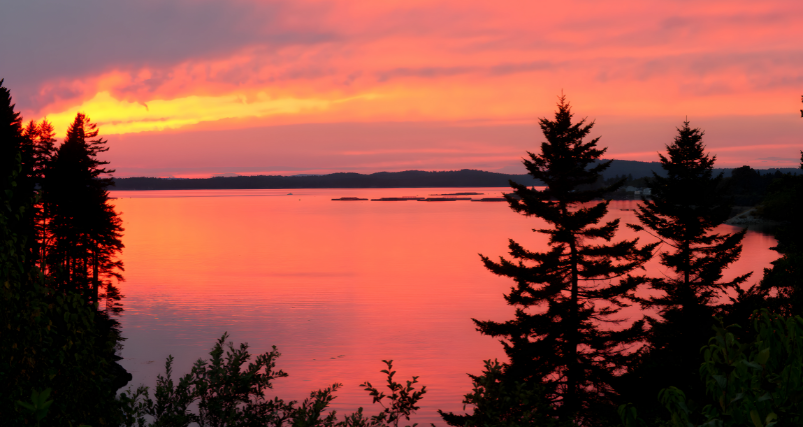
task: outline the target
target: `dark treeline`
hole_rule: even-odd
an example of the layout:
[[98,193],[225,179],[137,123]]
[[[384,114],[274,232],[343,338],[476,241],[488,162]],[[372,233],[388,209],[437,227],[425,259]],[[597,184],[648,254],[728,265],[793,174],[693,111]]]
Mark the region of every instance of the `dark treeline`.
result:
[[[648,162],[624,160],[614,160],[610,163],[610,167],[601,172],[601,177],[606,180],[618,177],[626,177],[631,180],[642,178],[649,178],[656,174],[660,176],[665,176],[666,172],[663,168],[661,162]],[[755,170],[762,175],[781,173],[782,174],[798,174],[803,173],[801,170],[794,168],[768,168]],[[729,177],[734,169],[726,168],[712,168],[715,175],[722,173],[726,179]],[[596,164],[600,161],[598,161],[591,164]]]
[[530,185],[543,185],[528,175],[515,175],[473,170],[431,172],[421,171],[383,172],[369,174],[347,173],[336,173],[324,175],[290,176],[255,176],[221,177],[190,179],[136,178],[119,178],[115,180],[117,190],[176,190],[199,189],[291,189],[314,188],[407,188],[450,187],[507,187],[510,180],[520,181]]
[[[61,291],[84,293],[92,304],[104,299],[110,311],[120,310],[113,279],[122,280],[123,264],[116,256],[123,250],[121,221],[109,202],[108,188],[114,184],[109,174],[115,171],[105,169],[106,162],[98,160],[98,154],[107,151],[106,141],[98,136],[99,130],[84,113],[78,113],[68,129],[62,144],[57,147],[52,125],[46,119],[38,123],[31,121],[24,125],[18,113],[14,113],[9,92],[3,87],[0,108],[4,109],[6,131],[0,147],[5,164],[3,170],[14,172],[14,180],[5,179],[4,190],[15,194],[9,203],[20,208],[10,219],[15,227],[24,231],[26,263],[53,279],[51,285]],[[16,171],[13,163],[18,160],[20,164]],[[31,207],[25,204],[32,200]]]
[[[753,169],[749,165],[732,169],[712,169],[712,174],[717,175],[721,174],[723,179],[719,181],[719,190],[724,196],[729,197],[733,206],[753,206],[758,204],[766,198],[773,187],[773,183],[777,183],[776,186],[797,174],[784,169],[760,170]],[[623,185],[615,191],[607,193],[603,197],[615,199],[634,199],[633,194],[625,190],[632,187],[642,189],[650,187],[651,176],[636,178],[631,174],[623,175],[616,174],[609,178],[601,177],[591,188],[602,188],[622,180]],[[659,177],[663,177],[665,173],[655,173]]]
[[[506,174],[476,170],[444,171],[414,171],[382,172],[370,174],[348,173],[337,173],[321,175],[273,176],[269,175],[182,179],[145,177],[115,178],[115,190],[178,190],[201,189],[291,189],[314,188],[398,188],[479,187],[507,187],[511,181],[527,185],[545,185],[541,181],[527,174]],[[659,163],[613,160],[610,167],[601,175],[600,186],[608,185],[621,179],[626,178],[625,185],[645,187],[647,178],[655,172],[661,175],[663,172]],[[774,178],[798,171],[794,169],[778,169],[756,170],[745,166],[737,169],[715,169],[714,173],[722,172],[727,178],[743,169],[749,169],[749,176],[741,177],[750,180],[750,191],[765,189]],[[762,182],[753,188],[753,175]]]

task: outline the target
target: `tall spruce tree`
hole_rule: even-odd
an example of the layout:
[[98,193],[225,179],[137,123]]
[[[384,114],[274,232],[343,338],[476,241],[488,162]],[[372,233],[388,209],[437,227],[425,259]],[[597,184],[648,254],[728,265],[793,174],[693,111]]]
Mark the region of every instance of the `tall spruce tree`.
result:
[[646,227],[650,233],[661,239],[660,263],[669,270],[660,277],[652,278],[649,283],[655,292],[640,301],[644,309],[657,311],[661,318],[647,317],[650,328],[643,358],[639,364],[633,365],[621,384],[627,399],[655,414],[662,412],[656,397],[661,389],[671,386],[682,388],[692,402],[701,402],[705,397],[705,389],[699,378],[700,350],[708,342],[716,315],[722,315],[732,297],[743,294],[740,285],[746,281],[750,273],[723,281],[723,270],[739,258],[746,229],[735,233],[716,232],[716,228],[729,218],[732,208],[722,185],[723,174],[712,176],[716,157],[707,155],[702,139],[704,132],[685,121],[673,143],[666,146],[668,155],[658,154],[666,177],[654,173],[648,183],[652,197],[643,201],[635,213],[643,225],[629,225],[640,232]]
[[[516,283],[505,297],[508,303],[516,307],[515,319],[503,322],[473,320],[482,334],[500,338],[509,359],[502,382],[527,384],[527,390],[536,387],[544,392],[544,400],[530,411],[549,411],[547,417],[584,426],[599,425],[612,410],[613,390],[609,384],[629,358],[628,347],[640,339],[644,323],[638,322],[623,328],[615,326],[626,320],[616,316],[643,279],[629,274],[649,260],[654,244],[638,248],[637,239],[611,242],[619,226],[619,219],[601,223],[608,210],[609,201],[593,201],[621,186],[622,180],[610,186],[589,190],[609,165],[610,161],[597,162],[607,149],[596,148],[599,138],[584,142],[594,125],[583,120],[573,124],[570,104],[561,95],[554,120],[541,119],[539,123],[545,137],[540,154],[530,153],[524,163],[531,176],[547,184],[545,189],[531,188],[512,182],[513,195],[505,195],[511,208],[517,213],[542,219],[551,227],[533,231],[549,235],[549,251],[531,252],[511,239],[509,245],[511,260],[500,257],[498,263],[482,255],[485,266],[493,273],[513,279]],[[468,415],[443,414],[451,425],[474,425],[479,421]]]
[[102,168],[108,163],[97,158],[98,154],[107,151],[106,140],[98,137],[99,132],[96,125],[83,113],[78,113],[69,128],[65,139],[53,158],[45,180],[44,199],[52,213],[49,230],[53,237],[53,242],[48,251],[48,263],[54,272],[61,266],[60,283],[68,289],[86,291],[93,303],[98,301],[100,288],[110,286],[110,278],[122,279],[122,262],[115,257],[124,248],[121,239],[123,229],[120,220],[109,201],[108,187],[113,185],[113,179],[105,175],[115,171]]
[[[2,187],[0,191],[12,195],[12,184],[16,186],[16,179],[10,177],[12,170],[21,167],[22,156],[21,147],[23,143],[22,128],[22,120],[19,112],[16,112],[10,92],[3,84],[4,80],[0,78],[0,172],[2,172]],[[10,214],[13,216],[17,214],[16,212]]]
[[[30,199],[34,195],[35,183],[33,177],[34,155],[32,142],[26,136],[23,130],[21,114],[16,112],[10,92],[3,84],[4,80],[0,78],[0,167],[1,175],[0,190],[12,197],[9,203],[13,210],[9,215],[10,227],[18,231],[18,237],[24,240],[25,254],[24,261],[32,265],[35,261],[36,244],[37,240],[33,228],[35,217],[34,210],[28,206]],[[14,168],[19,168],[18,174],[11,181],[10,174]]]

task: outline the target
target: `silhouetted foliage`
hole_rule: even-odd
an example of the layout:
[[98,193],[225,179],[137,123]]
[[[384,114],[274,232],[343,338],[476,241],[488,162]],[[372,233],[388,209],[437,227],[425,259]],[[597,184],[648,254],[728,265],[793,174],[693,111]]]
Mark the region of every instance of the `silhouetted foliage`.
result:
[[35,256],[32,260],[41,270],[46,271],[46,250],[52,238],[49,229],[52,212],[51,206],[42,198],[42,188],[45,184],[45,179],[52,165],[52,160],[56,152],[56,140],[53,125],[44,118],[39,124],[31,120],[24,130],[25,137],[32,142],[34,158],[33,179],[39,196],[34,206],[34,219],[35,225],[33,231],[35,235]]
[[[767,196],[762,203],[759,212],[762,217],[779,222],[774,234],[778,242],[774,249],[781,254],[780,258],[772,262],[772,268],[764,269],[764,277],[760,285],[763,290],[773,293],[769,306],[781,313],[788,315],[798,315],[803,313],[803,226],[800,219],[803,208],[803,176],[783,175],[774,181]],[[801,150],[801,160],[800,169],[803,169],[803,150]]]
[[574,426],[572,421],[561,421],[553,417],[555,410],[552,403],[545,398],[545,387],[537,382],[520,380],[504,374],[504,366],[497,361],[486,360],[484,370],[480,376],[470,375],[473,385],[472,391],[464,396],[464,411],[470,404],[473,408],[473,413],[468,417],[439,411],[443,419],[450,425],[459,425],[469,427],[492,426],[505,427],[524,426],[551,427]]
[[112,277],[121,280],[122,262],[115,257],[123,248],[121,237],[123,229],[119,218],[109,202],[108,186],[113,185],[113,180],[105,175],[114,172],[103,168],[108,162],[100,161],[96,156],[108,150],[103,139],[98,137],[98,128],[82,113],[78,113],[73,123],[69,126],[66,138],[53,158],[43,187],[44,199],[52,216],[49,226],[52,242],[48,245],[46,259],[51,271],[57,272],[59,285],[68,290],[85,292],[92,302],[98,302],[100,287],[110,287]]
[[[772,169],[756,170],[746,165],[735,169],[712,169],[712,175],[722,174],[724,178],[719,185],[724,195],[730,198],[734,206],[754,206],[761,202],[766,196],[772,183],[787,174],[793,174],[797,170],[788,168],[780,169]],[[624,179],[624,184],[617,191],[606,194],[605,197],[616,200],[639,200],[643,197],[651,198],[652,194],[635,193],[633,189],[641,191],[649,188],[649,177],[637,177],[629,175],[615,175],[606,179],[602,179],[593,185],[595,189]],[[662,170],[653,172],[662,177],[666,177],[666,172]],[[657,166],[662,163],[656,162]]]
[[773,184],[772,190],[763,203],[761,210],[761,216],[781,222],[776,228],[774,234],[778,243],[773,249],[779,252],[781,256],[776,260],[772,262],[772,268],[764,268],[764,276],[760,284],[760,288],[771,295],[767,305],[776,311],[788,315],[798,315],[803,313],[803,242],[803,227],[800,223],[800,212],[803,212],[803,177],[797,176],[785,176]]
[[[658,413],[653,398],[659,390],[669,386],[681,387],[692,401],[699,402],[704,395],[704,389],[699,385],[696,360],[700,348],[705,345],[716,314],[721,313],[724,307],[722,301],[729,293],[744,294],[739,286],[749,277],[749,273],[728,281],[722,281],[722,270],[738,259],[741,253],[741,242],[747,230],[734,233],[718,233],[713,230],[727,219],[731,211],[730,201],[726,198],[721,185],[722,175],[712,176],[713,165],[716,158],[708,155],[702,142],[703,131],[690,127],[686,120],[671,145],[667,145],[667,156],[660,155],[661,163],[666,172],[665,178],[655,173],[649,183],[653,196],[643,201],[635,213],[642,224],[661,239],[660,263],[671,273],[650,280],[651,287],[658,292],[645,299],[640,299],[643,308],[657,310],[660,318],[646,317],[650,325],[649,340],[640,363],[632,366],[620,385],[621,390],[627,390],[625,398],[652,413]],[[643,230],[643,226],[629,225],[634,229]]]
[[774,234],[778,241],[778,251],[784,253],[799,252],[803,251],[803,241],[799,240],[802,236],[800,224],[800,213],[803,208],[803,175],[784,175],[774,180],[767,195],[761,204],[759,214],[764,218],[775,221],[781,224]]
[[14,110],[15,106],[12,102],[12,98],[10,92],[3,84],[4,80],[0,79],[0,171],[2,171],[3,184],[2,191],[11,190],[12,183],[16,186],[16,182],[20,175],[19,171],[13,176],[9,174],[18,168],[21,168],[22,159],[21,148],[23,144],[22,127],[22,120],[20,114]]
[[19,232],[22,228],[19,219],[32,210],[34,197],[32,193],[20,195],[21,187],[15,184],[23,169],[17,154],[17,164],[2,170],[2,180],[9,185],[0,194],[0,301],[0,381],[3,391],[0,401],[0,419],[4,425],[37,425],[47,416],[46,425],[77,425],[81,423],[96,425],[112,425],[117,414],[112,369],[114,353],[119,336],[102,322],[102,316],[78,294],[55,292],[50,279],[28,261],[30,254],[25,244],[26,235]]
[[774,174],[762,174],[747,165],[742,167],[733,169],[730,177],[724,179],[725,193],[732,199],[732,204],[742,206],[753,206],[761,202],[764,197],[767,193],[769,187],[773,180],[782,175],[779,171]]
[[48,239],[45,232],[49,219],[42,200],[40,187],[48,173],[54,142],[52,126],[44,120],[40,125],[30,121],[23,129],[21,117],[14,110],[8,90],[0,84],[0,136],[1,163],[0,177],[3,187],[0,193],[0,319],[0,382],[3,386],[3,395],[0,401],[0,419],[4,425],[116,425],[119,413],[114,392],[125,384],[127,374],[116,362],[115,352],[122,340],[116,322],[92,305],[85,294],[66,291],[57,285],[52,271],[42,271],[41,247]]
[[[106,301],[109,311],[119,311],[121,296],[110,279],[121,280],[122,263],[116,256],[124,248],[120,239],[122,231],[121,221],[110,204],[107,188],[115,183],[108,174],[114,172],[103,168],[108,162],[101,161],[96,157],[107,150],[106,141],[98,137],[97,127],[82,113],[78,113],[75,120],[69,127],[64,143],[56,149],[53,126],[45,120],[39,123],[31,121],[23,128],[20,114],[15,112],[8,89],[2,86],[0,81],[0,164],[4,171],[10,170],[14,164],[21,168],[15,178],[12,194],[15,199],[8,201],[13,209],[28,204],[36,194],[33,205],[9,216],[10,226],[22,238],[28,255],[24,258],[29,265],[36,265],[53,279],[51,285],[66,290],[84,292],[89,301],[98,302],[100,288],[106,288]],[[3,190],[11,190],[11,185],[4,175]]]
[[[505,322],[474,320],[480,333],[501,338],[510,362],[505,367],[503,384],[510,385],[525,382],[531,387],[542,386],[545,401],[533,404],[530,410],[541,412],[531,418],[555,417],[561,421],[587,425],[600,425],[611,412],[615,394],[610,384],[616,373],[628,362],[627,345],[639,341],[642,331],[642,321],[620,330],[599,327],[606,322],[615,325],[624,320],[613,317],[626,305],[626,299],[643,280],[628,274],[649,260],[654,244],[638,249],[637,239],[610,243],[619,225],[618,219],[597,226],[607,212],[609,201],[590,203],[618,186],[579,191],[581,186],[595,183],[609,162],[593,164],[606,150],[597,148],[598,138],[583,142],[594,124],[573,123],[569,104],[561,97],[554,120],[540,119],[540,125],[547,141],[541,143],[541,154],[530,153],[524,164],[533,177],[549,186],[542,190],[510,182],[515,192],[506,197],[513,211],[528,216],[537,216],[553,227],[534,231],[549,235],[549,252],[531,252],[511,239],[509,246],[513,261],[502,258],[497,263],[483,256],[484,265],[493,273],[513,279],[516,283],[505,297],[509,304],[516,306],[515,319]],[[445,417],[453,426],[479,422],[480,414]],[[474,382],[486,380],[479,376]]]
[[744,426],[767,427],[790,427],[803,425],[803,336],[803,317],[786,317],[771,313],[765,309],[755,311],[749,320],[751,339],[741,342],[738,337],[745,334],[738,325],[726,327],[721,318],[714,323],[715,334],[702,351],[703,362],[699,370],[706,393],[704,400],[695,404],[689,401],[682,389],[672,386],[662,390],[659,395],[659,400],[669,413],[667,417],[659,416],[659,420],[654,423],[648,423],[637,415],[643,409],[630,405],[622,405],[619,410],[624,427],[645,427],[649,425],[658,425],[676,427],[739,427]]
[[[141,386],[136,390],[126,390],[121,396],[125,426],[158,426],[181,427],[196,423],[201,426],[227,426],[362,427],[398,427],[403,419],[410,420],[410,416],[419,408],[417,404],[426,392],[426,386],[416,391],[417,376],[403,385],[395,381],[392,361],[383,361],[387,368],[381,372],[387,375],[388,395],[367,382],[361,384],[373,399],[373,403],[379,403],[384,408],[376,415],[365,417],[362,407],[339,422],[335,411],[325,412],[335,397],[334,393],[343,385],[337,383],[327,388],[310,393],[310,397],[302,402],[292,401],[266,396],[273,387],[273,380],[289,376],[284,372],[275,368],[276,360],[280,355],[275,346],[270,352],[259,355],[250,364],[251,356],[245,343],[236,347],[231,343],[226,343],[227,334],[223,334],[213,348],[208,361],[200,359],[193,365],[190,373],[174,381],[172,377],[173,356],[167,358],[164,375],[158,375],[153,401],[147,387]],[[146,416],[153,417],[153,424],[147,421]]]
[[[0,191],[11,191],[10,195],[13,199],[9,200],[10,206],[16,211],[8,217],[9,224],[23,240],[27,253],[32,254],[36,252],[36,237],[34,229],[35,213],[32,207],[20,212],[19,208],[27,205],[34,193],[34,148],[32,142],[25,134],[22,127],[22,119],[19,113],[15,111],[10,92],[3,84],[4,80],[0,79],[0,169],[3,181],[0,185]],[[10,182],[9,172],[19,166],[19,172],[14,176],[14,180]],[[36,258],[28,255],[25,262],[32,263]]]

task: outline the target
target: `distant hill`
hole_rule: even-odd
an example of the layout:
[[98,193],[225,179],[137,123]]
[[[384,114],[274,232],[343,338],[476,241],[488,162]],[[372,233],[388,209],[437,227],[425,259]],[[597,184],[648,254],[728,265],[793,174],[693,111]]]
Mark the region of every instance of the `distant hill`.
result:
[[662,175],[663,170],[661,167],[659,162],[648,162],[621,160],[613,160],[610,167],[603,172],[603,179],[609,179],[618,176],[623,176],[632,175],[633,179],[637,179],[643,177],[652,176],[653,171]]
[[347,173],[337,173],[324,175],[288,176],[253,176],[219,177],[195,179],[170,179],[141,177],[127,178],[115,178],[115,190],[178,190],[201,189],[289,189],[312,188],[412,188],[445,187],[509,187],[509,180],[528,185],[542,185],[528,175],[505,174],[475,170],[433,172],[421,171],[383,172],[369,174]]
[[[262,175],[254,176],[217,176],[210,178],[188,179],[140,177],[126,178],[115,178],[116,190],[178,190],[201,189],[289,189],[312,188],[426,188],[449,187],[509,187],[509,180],[526,185],[544,185],[542,183],[525,174],[506,174],[476,170],[465,169],[457,171],[441,171],[433,172],[423,171],[381,172],[370,174],[348,173],[337,173],[322,175],[305,175],[283,176]],[[618,176],[631,175],[633,179],[651,176],[653,171],[662,176],[663,170],[658,162],[645,162],[621,160],[614,160],[611,165],[603,174],[603,178],[608,179]],[[762,175],[779,171],[783,173],[802,173],[799,169],[785,168],[783,169],[758,169]],[[723,172],[727,178],[730,174],[732,169],[715,169],[715,173]]]

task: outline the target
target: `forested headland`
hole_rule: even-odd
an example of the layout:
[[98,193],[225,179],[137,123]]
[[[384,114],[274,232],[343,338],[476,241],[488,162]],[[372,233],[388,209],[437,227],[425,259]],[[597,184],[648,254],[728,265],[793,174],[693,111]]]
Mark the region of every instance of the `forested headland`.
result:
[[[498,236],[509,241],[507,254],[482,254],[478,260],[493,274],[509,279],[510,289],[503,299],[516,310],[513,318],[505,320],[472,319],[479,333],[499,339],[507,360],[486,360],[484,371],[470,374],[474,388],[466,391],[464,413],[440,413],[444,423],[454,426],[656,427],[751,426],[803,426],[803,243],[803,175],[780,172],[763,175],[750,168],[737,168],[727,177],[715,168],[717,158],[706,150],[703,130],[683,120],[672,140],[662,142],[655,172],[646,177],[610,176],[601,137],[591,138],[594,123],[575,119],[570,103],[561,95],[553,117],[538,120],[543,136],[523,158],[528,177],[504,177],[512,192],[504,195],[512,213],[545,220],[546,228],[521,230],[521,236]],[[123,224],[108,194],[115,181],[98,155],[109,148],[87,114],[78,113],[59,146],[48,121],[23,121],[0,79],[0,336],[0,420],[10,425],[99,426],[397,426],[407,424],[428,392],[417,380],[395,380],[392,361],[385,361],[384,387],[361,384],[377,410],[338,414],[328,409],[341,383],[313,392],[302,402],[274,397],[271,385],[288,375],[276,367],[278,349],[252,356],[246,344],[227,343],[227,334],[214,343],[207,359],[199,359],[188,374],[173,376],[171,356],[152,387],[134,385],[122,391],[129,378],[116,362],[123,341],[114,315],[124,307],[116,283],[123,279]],[[777,259],[770,268],[724,280],[724,273],[742,254],[745,230],[718,228],[729,218],[736,203],[756,204],[756,215],[776,222]],[[636,224],[606,219],[611,195],[637,179],[651,192],[638,203]],[[531,249],[522,244],[532,232],[547,235],[548,245]],[[661,263],[661,273],[643,269],[650,259]],[[623,308],[640,308],[638,316],[622,318]],[[630,239],[620,238],[624,227],[631,229]]]

